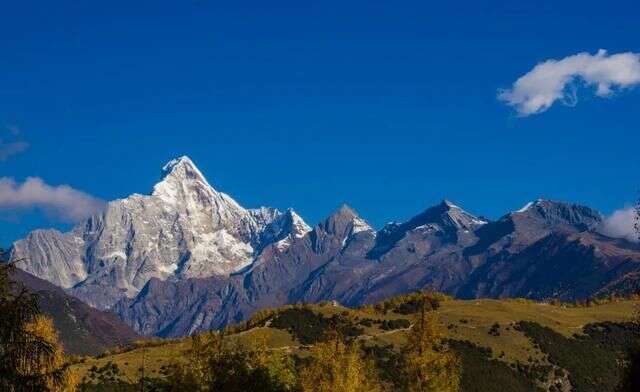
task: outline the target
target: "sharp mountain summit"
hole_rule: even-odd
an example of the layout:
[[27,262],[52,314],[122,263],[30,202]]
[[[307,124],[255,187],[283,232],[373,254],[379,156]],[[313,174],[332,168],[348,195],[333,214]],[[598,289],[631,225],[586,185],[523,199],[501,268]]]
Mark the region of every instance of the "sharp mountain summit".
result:
[[85,220],[65,234],[55,230],[37,230],[12,245],[11,257],[22,270],[49,282],[100,310],[111,310],[140,334],[164,336],[183,336],[246,319],[259,309],[290,303],[335,300],[348,306],[375,302],[394,295],[429,288],[462,298],[503,297],[574,300],[610,293],[627,293],[640,289],[640,247],[634,243],[600,234],[602,215],[590,207],[539,199],[494,221],[472,215],[447,200],[424,211],[405,222],[388,224],[377,231],[346,204],[312,228],[292,208],[283,212],[267,207],[247,210],[226,194],[214,189],[189,157],[177,158],[163,166],[161,179],[149,195],[136,194],[109,202],[104,211]]

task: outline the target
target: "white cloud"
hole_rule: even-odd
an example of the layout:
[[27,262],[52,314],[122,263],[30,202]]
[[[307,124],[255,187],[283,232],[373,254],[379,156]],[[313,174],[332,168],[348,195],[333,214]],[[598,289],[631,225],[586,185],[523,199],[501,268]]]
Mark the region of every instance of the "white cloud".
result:
[[637,214],[635,208],[630,207],[624,209],[618,210],[613,213],[604,220],[599,231],[608,236],[616,238],[624,238],[636,242],[638,241],[638,234],[635,229],[636,220]]
[[634,53],[630,52],[608,55],[606,51],[601,49],[594,55],[585,52],[566,57],[560,60],[551,59],[537,65],[530,71],[521,77],[513,84],[512,88],[499,91],[498,98],[516,109],[521,116],[526,116],[540,113],[545,111],[557,101],[573,107],[577,102],[577,87],[580,82],[595,88],[595,95],[602,97],[610,96],[615,88],[628,88],[640,83],[640,53]]
[[102,200],[66,185],[52,186],[45,183],[42,179],[34,177],[27,178],[21,185],[11,178],[3,177],[0,181],[0,210],[7,210],[12,212],[37,208],[42,210],[51,216],[65,222],[76,222],[102,210],[105,204]]

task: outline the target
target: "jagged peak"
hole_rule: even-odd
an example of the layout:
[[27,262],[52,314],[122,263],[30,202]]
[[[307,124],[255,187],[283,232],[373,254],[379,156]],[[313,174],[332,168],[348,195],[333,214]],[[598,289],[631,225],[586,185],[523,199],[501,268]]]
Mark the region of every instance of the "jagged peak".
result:
[[368,231],[375,232],[371,226],[366,221],[360,217],[356,211],[346,204],[342,204],[339,208],[332,213],[321,225],[323,227],[327,230],[334,233],[343,233],[347,236],[363,231]]
[[313,229],[304,221],[302,217],[295,212],[292,208],[288,208],[284,213],[290,221],[292,234],[297,237],[301,237],[308,232]]
[[358,215],[356,211],[347,204],[343,203],[332,215],[334,215],[347,216],[351,218],[358,217]]
[[184,155],[179,157],[172,159],[165,164],[162,168],[162,171],[165,173],[172,171],[175,167],[180,165],[183,164],[188,164],[194,166],[193,162],[188,156]]
[[354,223],[354,225],[362,229],[367,228],[371,228],[369,224],[362,218],[359,215],[353,208],[346,204],[342,204],[332,215],[331,217],[339,217]]
[[574,203],[565,202],[561,201],[542,198],[537,199],[532,201],[527,202],[522,208],[512,213],[522,213],[536,209],[578,209],[589,210],[596,213],[598,212],[589,207]]
[[565,204],[567,203],[558,202],[541,198],[532,201],[530,201],[523,206],[523,207],[518,210],[514,211],[514,213],[523,213],[529,210],[533,207],[540,206],[546,203],[551,204]]
[[152,195],[161,199],[166,203],[175,205],[181,203],[185,194],[198,195],[193,197],[194,200],[203,200],[203,195],[207,195],[204,199],[215,200],[214,203],[218,209],[229,209],[243,213],[247,212],[232,198],[223,192],[219,192],[211,186],[203,174],[188,156],[182,156],[171,160],[162,167],[162,179],[154,186]]
[[428,208],[420,214],[412,218],[408,221],[398,226],[397,229],[404,230],[411,230],[418,227],[431,224],[436,224],[445,229],[450,228],[469,230],[488,223],[485,219],[481,218],[469,213],[457,205],[446,199],[438,204]]
[[181,180],[193,180],[200,181],[210,187],[211,187],[203,174],[188,156],[182,156],[171,160],[162,167],[162,182],[168,178],[175,178]]
[[595,227],[602,219],[602,214],[596,210],[579,204],[539,198],[534,201],[529,202],[519,210],[509,213],[506,218],[528,217],[546,221],[551,224],[556,224],[561,223],[579,226],[585,228]]
[[303,222],[304,224],[304,219],[292,208],[287,208],[285,212],[285,214],[289,215],[294,222]]

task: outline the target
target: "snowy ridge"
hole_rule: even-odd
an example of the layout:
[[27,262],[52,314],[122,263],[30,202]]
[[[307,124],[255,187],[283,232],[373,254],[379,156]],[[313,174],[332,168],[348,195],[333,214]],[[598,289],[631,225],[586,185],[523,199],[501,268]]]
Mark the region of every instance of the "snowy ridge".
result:
[[514,212],[518,213],[522,213],[530,209],[534,204],[534,202],[529,202],[521,208],[518,210]]
[[300,238],[304,237],[304,236],[313,229],[296,213],[290,209],[290,211],[292,218],[292,224],[293,228],[292,232],[296,238]]
[[77,226],[72,233],[44,233],[16,242],[13,253],[29,260],[21,265],[24,270],[69,290],[92,305],[103,309],[108,308],[124,296],[135,296],[152,277],[162,280],[173,279],[203,278],[216,275],[225,276],[241,270],[252,264],[264,247],[290,236],[303,237],[311,228],[290,209],[284,214],[273,208],[245,209],[229,196],[214,189],[189,157],[183,156],[172,160],[162,167],[161,178],[150,195],[133,194],[127,198],[111,201],[103,213],[92,217]]

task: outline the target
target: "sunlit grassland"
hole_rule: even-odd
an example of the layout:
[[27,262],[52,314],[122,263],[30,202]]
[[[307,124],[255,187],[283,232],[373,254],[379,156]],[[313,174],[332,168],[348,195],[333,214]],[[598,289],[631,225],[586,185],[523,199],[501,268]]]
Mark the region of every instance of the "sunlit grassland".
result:
[[[491,348],[494,356],[508,362],[525,362],[530,358],[545,360],[544,355],[520,332],[512,327],[519,321],[534,321],[567,336],[580,332],[583,326],[590,323],[606,321],[628,321],[640,306],[640,300],[621,300],[590,306],[561,306],[516,299],[502,300],[444,300],[437,312],[437,319],[442,324],[447,338],[470,341],[480,346]],[[180,360],[190,347],[189,338],[165,342],[117,354],[107,355],[100,358],[85,358],[85,362],[74,365],[82,377],[93,366],[101,367],[110,362],[116,363],[126,376],[133,380],[137,379],[141,373],[139,369],[144,365],[146,376],[159,376],[162,367]],[[268,327],[268,321],[265,326],[254,328],[227,336],[229,344],[263,342],[269,349],[282,350],[303,354],[307,348],[295,340],[288,331]],[[325,305],[311,305],[312,310],[327,317],[338,314],[345,315],[356,322],[365,319],[381,320],[412,319],[412,315],[403,315],[389,312],[385,315],[368,310]],[[377,322],[371,326],[363,326],[364,333],[357,338],[369,345],[373,344],[401,346],[406,338],[406,329],[384,331]],[[495,323],[499,324],[498,334],[489,334]]]

